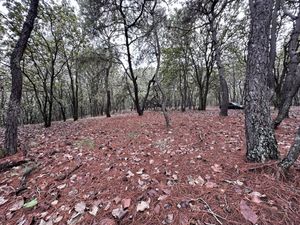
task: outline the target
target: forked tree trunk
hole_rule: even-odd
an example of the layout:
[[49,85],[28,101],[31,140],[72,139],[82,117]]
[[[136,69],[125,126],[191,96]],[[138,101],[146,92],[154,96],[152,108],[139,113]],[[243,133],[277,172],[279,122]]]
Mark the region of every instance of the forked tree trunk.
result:
[[10,60],[10,66],[12,78],[12,85],[11,92],[7,114],[6,123],[5,139],[4,148],[4,155],[11,155],[17,153],[17,144],[18,122],[20,114],[20,108],[22,93],[22,84],[23,80],[21,67],[20,62],[22,58],[27,45],[28,40],[33,29],[35,19],[37,15],[38,6],[39,0],[32,0],[29,7],[28,13],[24,22],[20,36],[12,53]]
[[247,152],[246,156],[249,161],[263,162],[269,159],[278,159],[279,155],[277,149],[277,144],[274,131],[272,125],[270,109],[270,104],[271,90],[268,85],[269,69],[269,47],[270,21],[272,13],[273,0],[250,0],[250,6],[251,24],[250,37],[248,45],[248,55],[245,90],[245,116],[246,138]]

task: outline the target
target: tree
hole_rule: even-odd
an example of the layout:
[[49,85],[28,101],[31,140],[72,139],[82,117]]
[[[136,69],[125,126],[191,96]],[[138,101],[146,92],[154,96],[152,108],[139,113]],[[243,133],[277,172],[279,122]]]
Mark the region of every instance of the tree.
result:
[[33,29],[35,19],[37,15],[39,0],[32,0],[30,4],[29,9],[18,40],[11,55],[10,62],[10,66],[12,78],[12,85],[11,92],[7,114],[6,123],[5,140],[4,147],[5,155],[9,155],[17,153],[17,144],[18,126],[18,122],[20,115],[20,107],[22,95],[22,87],[23,77],[20,62],[22,58],[26,48],[28,40]]
[[298,158],[300,154],[300,128],[298,128],[294,142],[294,143],[291,147],[287,155],[279,164],[279,166],[285,170],[288,170],[294,163]]
[[299,46],[300,28],[300,9],[298,13],[299,15],[295,16],[287,12],[285,13],[294,20],[293,30],[291,34],[290,39],[286,47],[287,55],[287,59],[284,72],[286,73],[284,77],[285,78],[283,82],[280,94],[280,98],[277,116],[273,122],[275,128],[277,128],[284,119],[288,116],[289,110],[292,104],[292,100],[297,93],[299,89],[300,85],[300,76],[299,69],[300,58],[298,50]]
[[249,161],[263,162],[269,159],[278,159],[279,155],[277,148],[277,144],[271,119],[270,106],[271,90],[268,83],[269,71],[269,42],[270,28],[273,4],[274,0],[267,0],[263,1],[257,0],[250,0],[250,15],[251,19],[250,34],[248,45],[248,53],[245,90],[245,117],[246,139],[247,151],[246,156]]

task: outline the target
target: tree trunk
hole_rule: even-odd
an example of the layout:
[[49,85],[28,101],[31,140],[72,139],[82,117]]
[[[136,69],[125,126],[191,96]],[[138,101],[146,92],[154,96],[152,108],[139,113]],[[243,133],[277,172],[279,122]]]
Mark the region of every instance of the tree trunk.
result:
[[279,155],[277,148],[277,144],[273,127],[272,126],[270,108],[270,102],[271,90],[268,83],[269,61],[269,47],[270,21],[272,10],[273,0],[267,0],[263,1],[257,0],[250,0],[250,7],[251,23],[250,38],[248,44],[248,55],[245,90],[245,116],[246,138],[247,152],[246,156],[249,161],[263,162],[269,159],[278,159]]
[[106,69],[105,82],[106,98],[106,105],[105,109],[106,117],[111,117],[110,110],[111,112],[111,98],[109,86],[109,73],[111,66],[110,64],[109,68]]
[[279,103],[278,114],[273,123],[276,129],[284,119],[288,116],[289,110],[292,104],[293,97],[297,94],[300,86],[300,67],[299,69],[300,57],[298,52],[297,52],[299,44],[300,28],[300,12],[299,10],[297,17],[291,36],[289,43],[288,50],[289,61],[287,67],[286,75],[281,91],[280,101]]
[[15,154],[17,151],[17,144],[18,122],[20,114],[20,108],[22,93],[22,84],[23,80],[20,62],[22,58],[27,45],[27,43],[34,25],[35,18],[37,17],[37,13],[39,0],[32,0],[29,7],[28,13],[24,22],[20,36],[13,51],[11,55],[10,62],[10,66],[12,78],[12,85],[10,99],[7,113],[6,124],[5,138],[4,149],[4,154],[7,155]]
[[215,56],[216,62],[218,69],[219,76],[220,92],[220,115],[223,116],[228,116],[228,109],[229,99],[228,86],[225,77],[225,72],[224,67],[221,59],[221,55],[220,42],[218,39],[217,34],[217,28],[214,19],[211,20],[210,25],[212,32],[212,40],[215,52]]
[[300,153],[300,128],[298,128],[293,146],[290,149],[287,155],[279,164],[279,166],[283,168],[284,170],[288,170],[294,163],[298,158]]

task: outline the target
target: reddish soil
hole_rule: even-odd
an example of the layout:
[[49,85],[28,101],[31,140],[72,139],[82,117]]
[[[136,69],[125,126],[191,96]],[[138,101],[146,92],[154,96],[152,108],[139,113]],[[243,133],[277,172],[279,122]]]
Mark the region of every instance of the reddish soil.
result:
[[[285,177],[280,174],[275,161],[264,164],[246,163],[245,158],[244,116],[242,111],[230,111],[229,116],[225,118],[219,117],[217,109],[210,109],[205,112],[170,113],[172,129],[166,130],[163,117],[160,112],[147,112],[141,117],[134,114],[117,115],[110,118],[89,118],[74,122],[55,122],[51,128],[46,129],[39,125],[30,125],[20,128],[21,152],[14,156],[1,159],[0,164],[8,161],[31,160],[27,163],[2,172],[0,179],[0,224],[42,224],[92,224],[96,225],[129,224],[173,224],[177,225],[200,224],[300,224],[300,165],[298,161]],[[281,154],[285,154],[292,143],[300,118],[300,109],[293,109],[291,118],[285,120],[276,133]],[[23,204],[37,198],[37,205],[26,209]],[[3,130],[0,131],[0,144],[3,143]],[[137,213],[137,205],[146,207]],[[120,219],[113,218],[113,209],[115,217],[120,215]],[[26,159],[23,153],[27,149]],[[119,207],[121,213],[116,213]],[[20,190],[22,183],[24,188]]]

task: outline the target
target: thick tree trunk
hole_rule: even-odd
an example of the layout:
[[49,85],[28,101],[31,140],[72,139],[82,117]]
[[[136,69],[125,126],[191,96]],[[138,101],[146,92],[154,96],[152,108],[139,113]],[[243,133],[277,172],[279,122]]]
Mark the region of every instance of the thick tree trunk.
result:
[[300,128],[298,128],[293,146],[290,149],[287,155],[279,164],[279,166],[283,168],[284,170],[288,170],[294,163],[298,158],[300,153]]
[[270,21],[272,10],[273,0],[267,0],[263,1],[257,0],[250,0],[251,26],[249,43],[248,44],[248,55],[245,90],[245,116],[246,138],[247,152],[246,156],[249,161],[263,162],[269,159],[278,159],[279,155],[277,149],[277,144],[273,127],[272,126],[270,108],[270,102],[271,90],[268,85],[269,59],[269,47]]
[[20,36],[12,53],[10,60],[10,66],[12,78],[12,85],[10,99],[7,114],[6,123],[5,140],[4,147],[5,155],[9,155],[17,153],[17,144],[18,122],[20,114],[20,108],[22,93],[22,84],[23,80],[21,68],[20,63],[21,60],[27,45],[27,43],[34,25],[34,22],[37,15],[38,6],[39,0],[32,0],[30,4],[27,16],[23,25],[22,30]]
[[299,46],[300,26],[300,12],[299,10],[297,17],[291,36],[288,47],[288,51],[289,61],[287,65],[287,69],[285,79],[282,86],[280,100],[278,110],[278,114],[273,123],[276,129],[284,119],[288,116],[289,110],[292,104],[293,97],[297,94],[300,86],[300,67],[299,69],[300,57],[297,51]]

